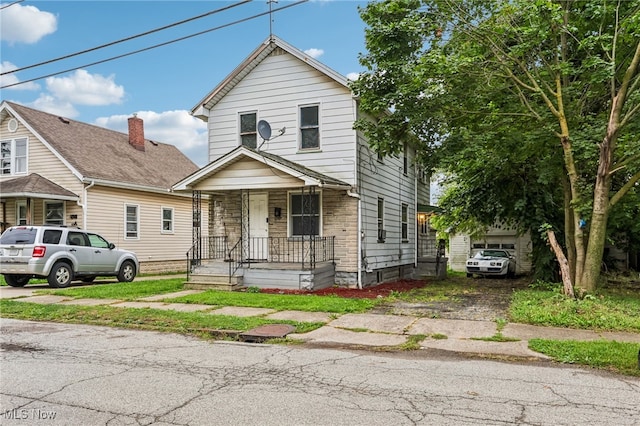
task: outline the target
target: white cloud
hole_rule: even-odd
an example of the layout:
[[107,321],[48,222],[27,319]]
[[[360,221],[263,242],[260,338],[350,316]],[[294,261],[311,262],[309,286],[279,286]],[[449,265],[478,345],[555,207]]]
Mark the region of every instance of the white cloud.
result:
[[[198,165],[203,167],[207,162],[208,135],[206,123],[192,116],[186,109],[160,112],[148,111],[140,111],[135,114],[144,121],[144,128],[145,138],[162,143],[173,144],[188,157]],[[95,125],[126,133],[128,129],[128,118],[133,115],[116,115],[108,117],[101,117],[95,120]]]
[[[7,86],[19,83],[20,81],[15,74],[9,74],[0,76],[0,86]],[[41,87],[39,85],[33,82],[21,84],[12,87],[8,87],[2,90],[37,90]],[[17,69],[18,67],[12,63],[7,61],[3,61],[0,65],[0,72],[4,73],[10,71]]]
[[34,102],[26,104],[26,106],[60,116],[70,118],[74,118],[78,116],[78,112],[70,102],[62,101],[49,95],[41,94]]
[[311,48],[306,50],[305,49],[304,53],[315,59],[316,59],[323,55],[324,54],[324,50],[323,49]]
[[360,73],[354,72],[350,72],[352,73],[348,73],[346,77],[348,77],[346,78],[352,81],[355,81],[359,79],[360,75]]
[[33,6],[23,6],[19,4],[14,4],[4,8],[0,12],[0,17],[2,24],[0,27],[0,39],[10,44],[19,43],[33,44],[37,42],[43,37],[56,31],[57,29],[57,17],[51,13],[42,11]]
[[123,86],[117,85],[114,80],[115,76],[111,74],[108,78],[98,74],[90,74],[86,71],[81,69],[76,71],[68,77],[51,77],[46,79],[47,88],[56,99],[82,105],[104,105],[117,104],[121,103],[125,93]]

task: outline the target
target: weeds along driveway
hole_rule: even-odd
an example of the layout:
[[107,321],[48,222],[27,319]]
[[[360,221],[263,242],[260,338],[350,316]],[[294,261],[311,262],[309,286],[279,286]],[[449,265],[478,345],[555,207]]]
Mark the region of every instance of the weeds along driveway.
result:
[[455,279],[456,284],[451,286],[451,292],[447,293],[447,285],[443,284],[443,297],[436,301],[412,302],[397,300],[379,305],[370,312],[381,314],[409,315],[432,318],[493,321],[497,319],[507,319],[509,307],[513,291],[526,289],[531,281],[530,277],[519,277],[515,279],[505,279],[476,277],[472,278],[460,277]]

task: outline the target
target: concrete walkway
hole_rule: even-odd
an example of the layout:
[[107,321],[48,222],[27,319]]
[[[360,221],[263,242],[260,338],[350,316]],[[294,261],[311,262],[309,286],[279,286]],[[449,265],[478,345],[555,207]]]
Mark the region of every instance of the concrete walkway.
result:
[[[535,338],[562,340],[611,340],[626,342],[640,343],[640,333],[599,332],[550,327],[543,327],[521,324],[508,324],[500,331],[496,322],[482,321],[437,319],[402,315],[365,314],[346,314],[340,315],[322,312],[284,311],[262,308],[204,305],[195,304],[175,303],[171,299],[200,292],[197,290],[189,290],[168,294],[150,296],[133,301],[124,301],[112,299],[75,299],[68,297],[52,295],[35,295],[34,291],[41,289],[0,287],[0,298],[31,303],[90,306],[107,305],[114,307],[143,309],[148,308],[192,312],[205,312],[209,314],[242,317],[254,316],[268,319],[323,323],[320,328],[304,334],[287,334],[287,338],[299,340],[317,345],[342,346],[361,348],[392,348],[405,344],[414,335],[426,336],[420,343],[422,349],[433,349],[463,353],[538,359],[546,359],[543,355],[528,349],[528,340]],[[499,333],[511,341],[486,341]],[[257,335],[263,335],[265,330],[256,330]]]

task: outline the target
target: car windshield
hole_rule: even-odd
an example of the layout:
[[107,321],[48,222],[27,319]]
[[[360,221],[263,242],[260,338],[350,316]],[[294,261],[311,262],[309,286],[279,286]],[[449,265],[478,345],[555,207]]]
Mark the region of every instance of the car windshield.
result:
[[37,229],[33,228],[23,227],[18,228],[10,228],[5,231],[0,238],[0,244],[6,245],[25,244],[33,244],[35,240],[37,232]]
[[502,257],[506,258],[510,256],[508,254],[506,251],[500,250],[483,250],[479,252],[473,257]]

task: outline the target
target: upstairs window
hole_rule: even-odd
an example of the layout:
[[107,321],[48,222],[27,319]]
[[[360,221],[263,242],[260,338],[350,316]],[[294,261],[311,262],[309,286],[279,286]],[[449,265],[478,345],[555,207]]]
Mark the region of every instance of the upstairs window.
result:
[[407,148],[407,144],[404,144],[403,151],[403,175],[407,176],[408,174],[408,159]]
[[27,138],[20,138],[18,139],[0,141],[0,150],[1,154],[0,165],[0,174],[3,175],[24,174],[27,170]]
[[384,229],[384,198],[378,198],[377,207],[377,231],[378,235],[377,242],[385,242],[386,238],[386,232]]
[[240,113],[239,119],[240,121],[240,135],[241,145],[251,148],[256,149],[257,147],[257,115],[254,111],[250,113]]
[[301,142],[300,148],[303,150],[310,149],[317,149],[320,147],[319,126],[319,108],[317,104],[312,106],[304,106],[300,108],[300,120]]

